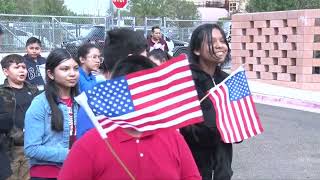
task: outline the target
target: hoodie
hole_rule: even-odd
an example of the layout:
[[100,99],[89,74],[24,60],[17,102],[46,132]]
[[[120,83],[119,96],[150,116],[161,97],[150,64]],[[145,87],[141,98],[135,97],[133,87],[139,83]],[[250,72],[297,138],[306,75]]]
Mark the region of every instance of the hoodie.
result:
[[25,63],[27,67],[27,72],[28,70],[26,81],[32,84],[37,86],[39,90],[42,90],[41,88],[39,89],[39,86],[43,87],[44,85],[45,84],[40,72],[39,66],[45,64],[47,60],[39,55],[36,60],[36,61],[29,56],[30,55],[26,55],[28,54],[24,55]]

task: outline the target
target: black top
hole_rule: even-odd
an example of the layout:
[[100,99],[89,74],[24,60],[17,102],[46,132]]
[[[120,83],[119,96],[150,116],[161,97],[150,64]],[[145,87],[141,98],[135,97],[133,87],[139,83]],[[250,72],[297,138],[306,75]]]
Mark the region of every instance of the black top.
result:
[[[181,132],[188,144],[195,144],[201,146],[208,147],[214,146],[217,140],[221,140],[216,138],[220,136],[218,133],[216,125],[216,114],[215,109],[210,99],[207,98],[201,102],[201,108],[203,113],[203,117],[204,121],[200,123],[194,124],[181,129],[180,133]],[[224,79],[228,77],[228,74],[224,72],[218,68],[217,69],[213,77],[212,77],[201,69],[198,65],[192,64],[191,67],[192,74],[195,84],[198,95],[200,101],[214,85],[213,78],[216,84],[221,83]]]
[[29,89],[27,88],[15,89],[17,88],[12,88],[13,92],[14,90],[16,101],[16,108],[15,119],[15,123],[16,127],[23,129],[24,127],[24,122],[25,114],[27,110],[30,105],[33,98],[33,96]]

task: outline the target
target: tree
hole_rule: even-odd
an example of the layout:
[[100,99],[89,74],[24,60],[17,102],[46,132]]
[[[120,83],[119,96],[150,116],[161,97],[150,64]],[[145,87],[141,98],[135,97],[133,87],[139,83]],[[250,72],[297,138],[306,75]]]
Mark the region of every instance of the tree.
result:
[[11,1],[5,0],[0,0],[0,13],[11,14],[21,14],[42,15],[62,15],[60,16],[67,15],[75,15],[75,13],[67,9],[65,5],[64,4],[64,0],[9,0]]
[[0,0],[0,13],[4,13],[5,14],[13,12],[16,8],[16,4],[12,1],[4,0]]
[[188,1],[184,0],[131,0],[129,5],[129,9],[130,9],[129,15],[136,17],[168,17],[174,19],[198,19],[199,15],[196,7],[193,2]]
[[250,0],[246,8],[247,11],[250,12],[257,12],[276,11],[290,10],[303,9],[313,9],[320,8],[320,1],[318,0]]

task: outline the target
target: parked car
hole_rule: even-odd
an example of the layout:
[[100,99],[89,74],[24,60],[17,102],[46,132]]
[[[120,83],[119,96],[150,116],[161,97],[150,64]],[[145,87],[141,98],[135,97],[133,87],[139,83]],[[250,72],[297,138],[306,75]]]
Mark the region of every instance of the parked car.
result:
[[95,25],[97,26],[93,26],[85,36],[81,37],[71,40],[62,42],[61,47],[66,49],[75,57],[76,57],[78,48],[83,44],[86,43],[93,43],[98,45],[101,49],[103,48],[105,39],[106,33],[105,27],[100,25]]
[[[84,43],[93,43],[98,45],[98,47],[103,48],[106,35],[106,31],[105,26],[101,25],[94,25],[84,37],[80,37],[72,40],[66,41],[64,41],[61,45],[61,47],[67,49],[75,58],[77,54],[77,49]],[[189,43],[169,38],[164,34],[163,34],[166,41],[168,45],[169,51],[169,52],[172,56],[174,48],[179,46],[188,46],[188,44]],[[141,29],[134,29],[137,31],[141,31],[141,34],[145,32]]]

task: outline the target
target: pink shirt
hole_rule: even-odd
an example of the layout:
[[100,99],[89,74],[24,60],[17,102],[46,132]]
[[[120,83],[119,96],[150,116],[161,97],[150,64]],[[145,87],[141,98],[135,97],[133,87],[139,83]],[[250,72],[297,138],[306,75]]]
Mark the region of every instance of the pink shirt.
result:
[[[187,180],[198,180],[202,179],[189,149],[183,138],[177,130],[166,130],[153,134],[146,134],[139,138],[135,138],[125,133],[121,128],[108,134],[108,139],[111,145],[117,154],[137,180]],[[101,138],[96,129],[93,129],[88,132],[79,140],[74,144],[63,166],[58,179],[63,180],[104,180],[121,179],[125,180],[130,178],[129,176],[110,151],[104,140]]]

